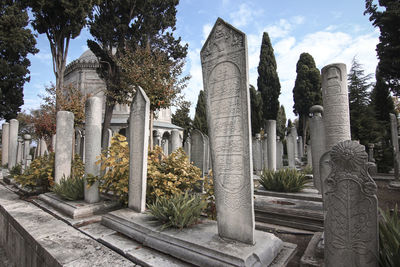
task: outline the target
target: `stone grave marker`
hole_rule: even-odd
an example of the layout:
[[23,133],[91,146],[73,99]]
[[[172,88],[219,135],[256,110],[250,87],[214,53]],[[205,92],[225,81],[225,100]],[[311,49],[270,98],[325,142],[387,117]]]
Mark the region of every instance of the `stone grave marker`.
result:
[[180,139],[179,131],[175,129],[171,131],[171,146],[172,151],[170,152],[174,152],[177,149],[182,146],[181,137]]
[[8,153],[8,169],[10,170],[16,165],[17,161],[17,156],[18,136],[18,132],[19,124],[18,120],[14,119],[11,119],[9,123],[9,134]]
[[258,175],[260,175],[262,170],[262,149],[261,138],[260,134],[256,134],[255,137],[255,139],[253,139],[253,161],[255,173]]
[[248,79],[247,44],[245,35],[221,19],[218,19],[201,51],[201,59],[203,75],[203,80],[207,102],[207,115],[214,179],[214,186],[216,201],[218,232],[221,237],[235,240],[250,244],[254,244],[254,229],[255,225],[254,216],[252,165],[250,114]]
[[288,167],[291,168],[295,168],[295,148],[296,144],[295,141],[295,137],[292,131],[287,135],[286,140],[287,149],[288,163]]
[[283,166],[283,153],[284,155],[283,145],[282,141],[281,141],[279,136],[277,136],[276,139],[276,165],[277,169],[281,169]]
[[268,169],[268,135],[269,134],[265,133],[262,142],[263,165],[263,169]]
[[24,137],[24,167],[26,170],[29,166],[28,163],[28,159],[30,155],[30,149],[31,135],[27,134],[25,134]]
[[74,116],[72,112],[66,111],[58,111],[56,121],[56,138],[55,161],[55,183],[60,183],[60,180],[64,177],[69,179],[71,172],[71,164],[73,143],[74,127]]
[[205,169],[205,152],[206,154],[205,147],[205,143],[204,136],[199,130],[195,129],[191,132],[191,160],[196,167],[200,168],[202,174],[204,173]]
[[398,138],[398,126],[397,119],[395,114],[390,113],[391,129],[391,140],[393,148],[394,162],[394,174],[395,180],[399,181],[399,177],[400,159],[399,145]]
[[8,160],[9,148],[8,150],[9,144],[9,123],[6,122],[2,124],[2,164],[3,166],[8,164]]
[[266,124],[267,134],[268,134],[267,138],[268,142],[268,169],[271,170],[276,170],[276,120],[267,120]]
[[189,163],[191,160],[191,137],[189,136],[188,135],[184,143],[184,150],[186,154],[188,157]]
[[17,147],[17,164],[22,164],[23,154],[23,138],[19,136],[18,135],[17,142],[18,142]]
[[129,139],[130,161],[128,203],[128,207],[138,212],[144,212],[146,205],[146,194],[147,172],[147,165],[149,134],[150,101],[143,89],[139,87],[135,97],[132,102],[129,120]]
[[324,222],[324,262],[327,267],[340,266],[359,267],[378,266],[378,260],[379,256],[378,249],[379,240],[378,229],[378,220],[377,199],[376,195],[377,187],[374,181],[371,177],[368,171],[369,167],[368,156],[365,151],[365,147],[354,141],[347,140],[338,143],[332,147],[331,151],[325,154],[326,158],[322,165],[328,165],[327,167],[330,171],[326,179],[323,181],[325,190],[324,204],[326,211],[326,216]]

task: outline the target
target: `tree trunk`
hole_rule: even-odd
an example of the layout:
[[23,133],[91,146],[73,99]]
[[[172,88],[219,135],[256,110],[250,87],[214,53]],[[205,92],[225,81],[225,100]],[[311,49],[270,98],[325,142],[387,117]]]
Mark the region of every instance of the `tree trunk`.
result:
[[113,114],[113,110],[115,105],[115,103],[111,102],[109,97],[107,95],[106,99],[105,112],[103,125],[102,132],[102,150],[108,149],[107,148],[108,144],[107,131],[110,126],[111,120]]
[[149,130],[149,145],[150,151],[153,150],[153,126],[154,116],[154,112],[152,111],[150,111],[150,115]]

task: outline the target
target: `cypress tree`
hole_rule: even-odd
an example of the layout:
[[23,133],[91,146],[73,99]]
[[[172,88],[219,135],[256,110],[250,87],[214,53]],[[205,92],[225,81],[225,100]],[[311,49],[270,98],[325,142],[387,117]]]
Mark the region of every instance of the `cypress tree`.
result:
[[252,135],[255,136],[255,134],[259,133],[262,127],[262,101],[261,94],[255,89],[253,85],[250,85],[250,95],[251,115],[251,121]]
[[276,70],[277,66],[273,50],[268,33],[264,32],[263,35],[260,54],[260,61],[258,67],[258,74],[257,85],[258,89],[261,93],[261,95],[263,102],[263,112],[264,120],[276,120],[279,107],[279,102],[280,88],[281,88],[278,75]]
[[299,136],[303,136],[304,141],[306,141],[307,134],[306,130],[308,125],[308,116],[310,107],[314,105],[320,105],[322,102],[321,81],[319,69],[316,67],[315,62],[313,58],[310,54],[306,53],[302,53],[297,63],[296,68],[297,76],[295,81],[295,85],[293,89],[293,95],[294,103],[293,110],[296,115],[299,115],[299,125],[298,129],[299,133]]
[[203,90],[202,89],[199,93],[198,99],[195,112],[195,116],[193,122],[193,128],[200,130],[202,133],[208,135],[207,117],[206,110],[206,101],[205,94]]

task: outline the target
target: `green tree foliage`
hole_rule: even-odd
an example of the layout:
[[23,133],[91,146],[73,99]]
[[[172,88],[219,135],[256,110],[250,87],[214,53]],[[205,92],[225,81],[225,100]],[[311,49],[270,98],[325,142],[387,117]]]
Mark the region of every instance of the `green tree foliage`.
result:
[[0,119],[9,120],[17,117],[17,114],[23,104],[23,87],[24,83],[30,80],[29,71],[30,61],[27,57],[28,54],[36,54],[39,50],[35,48],[36,42],[35,38],[30,29],[26,28],[28,24],[28,14],[19,1],[11,0],[0,0]]
[[366,115],[372,111],[369,107],[370,98],[369,89],[371,86],[370,80],[371,78],[371,74],[365,75],[361,63],[360,65],[356,59],[357,58],[353,58],[352,65],[349,72],[348,77],[349,104],[350,112],[350,122],[352,139],[359,140],[361,144],[366,145],[370,142],[373,141],[370,135],[371,131],[371,124],[375,118],[374,119],[373,113],[371,117]]
[[372,23],[374,27],[378,27],[380,30],[379,42],[376,49],[379,60],[379,66],[381,78],[388,84],[391,91],[397,95],[400,95],[400,36],[399,32],[400,18],[400,1],[396,0],[379,0],[379,6],[373,3],[373,0],[366,0],[366,9],[364,14],[369,14],[369,19]]
[[279,107],[279,102],[280,88],[281,88],[277,71],[277,66],[273,50],[268,33],[264,32],[261,47],[260,56],[260,60],[258,68],[258,74],[257,85],[258,89],[261,93],[262,98],[263,102],[263,115],[265,120],[276,120]]
[[250,96],[251,116],[251,123],[252,135],[255,136],[255,134],[260,133],[261,128],[263,128],[262,122],[263,123],[262,102],[261,94],[255,89],[253,85],[250,85]]
[[313,58],[310,54],[306,53],[302,53],[297,63],[296,68],[297,76],[295,81],[295,85],[293,89],[293,95],[294,103],[293,110],[296,115],[299,115],[299,126],[298,128],[299,136],[303,136],[303,140],[306,141],[307,134],[308,120],[308,116],[310,107],[314,105],[320,105],[322,101],[321,83],[320,72],[316,66]]
[[99,0],[23,0],[31,9],[33,17],[32,24],[33,28],[40,34],[46,34],[49,41],[52,55],[53,69],[56,79],[56,89],[58,90],[63,89],[64,83],[64,76],[69,45],[70,40],[75,38],[80,35],[81,29],[85,26],[87,16],[92,12],[94,4]]
[[189,115],[191,103],[190,101],[182,101],[179,105],[178,109],[176,110],[171,119],[172,123],[183,128],[184,130],[184,141],[185,141],[188,135],[188,134],[192,128],[192,121]]
[[373,88],[371,95],[371,103],[373,106],[375,111],[375,115],[377,120],[386,122],[390,124],[390,118],[389,113],[395,113],[395,109],[393,100],[390,93],[389,86],[385,82],[381,75],[381,73],[378,66],[375,73],[376,81],[375,85]]
[[280,140],[284,140],[286,131],[286,121],[287,121],[285,109],[283,105],[281,105],[278,112],[276,125],[277,135],[278,136],[280,137]]
[[200,130],[202,133],[208,135],[207,117],[206,110],[206,100],[205,93],[202,89],[199,93],[198,99],[195,112],[195,116],[193,122],[193,128]]
[[100,76],[106,83],[106,100],[105,115],[102,134],[103,148],[106,144],[106,131],[109,127],[114,107],[116,103],[123,103],[131,97],[130,92],[122,83],[121,70],[118,63],[118,59],[125,56],[126,48],[134,53],[139,47],[154,51],[163,52],[168,60],[176,60],[185,58],[187,51],[187,45],[183,46],[180,43],[181,39],[174,37],[172,33],[175,29],[176,19],[176,7],[179,1],[175,0],[153,0],[149,1],[133,0],[118,0],[114,1],[103,1],[95,7],[95,11],[89,22],[91,34],[95,40],[88,40],[88,46],[99,59],[100,65],[98,72]]

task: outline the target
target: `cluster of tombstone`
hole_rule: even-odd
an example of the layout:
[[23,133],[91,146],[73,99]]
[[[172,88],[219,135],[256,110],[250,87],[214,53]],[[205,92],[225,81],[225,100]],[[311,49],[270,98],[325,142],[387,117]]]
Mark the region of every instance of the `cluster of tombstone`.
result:
[[[207,106],[209,137],[194,129],[183,147],[193,161],[205,174],[212,165],[217,214],[218,234],[222,237],[256,246],[253,189],[253,163],[258,172],[263,166],[273,170],[282,166],[282,144],[276,137],[276,128],[274,122],[268,123],[263,142],[258,134],[252,145],[251,136],[249,97],[247,75],[247,48],[245,35],[223,21],[219,18],[201,52],[204,85],[207,97]],[[311,108],[312,117],[310,122],[311,148],[313,171],[315,186],[322,192],[325,217],[324,228],[325,266],[377,266],[378,250],[378,226],[376,185],[369,174],[368,156],[364,147],[355,141],[351,141],[346,68],[345,64],[331,64],[321,70],[322,82],[323,107],[315,106]],[[130,155],[130,171],[129,176],[128,207],[138,212],[145,211],[150,103],[144,91],[140,87],[131,105],[128,136]],[[95,162],[101,151],[102,100],[97,97],[90,97],[86,102],[85,137],[84,146],[85,174],[100,175],[100,167]],[[59,183],[62,177],[69,177],[71,172],[71,161],[73,152],[74,118],[72,112],[58,111],[55,147],[55,182]],[[3,130],[3,141],[8,138],[8,162],[10,168],[17,162],[18,146],[18,122],[11,120],[9,134]],[[289,166],[294,166],[303,155],[303,144],[293,127],[287,137]],[[89,203],[100,201],[98,185],[94,184],[90,187],[85,186],[85,201]],[[181,144],[176,134],[172,133],[172,149],[176,149]],[[253,162],[252,158],[252,150],[260,156]]]
[[19,122],[15,119],[11,119],[9,123],[8,122],[2,123],[2,164],[3,166],[7,165],[9,170],[18,164],[22,166],[22,170],[28,168],[32,160],[32,155],[30,155],[30,146],[32,137],[28,134],[26,134],[22,137],[18,135]]

